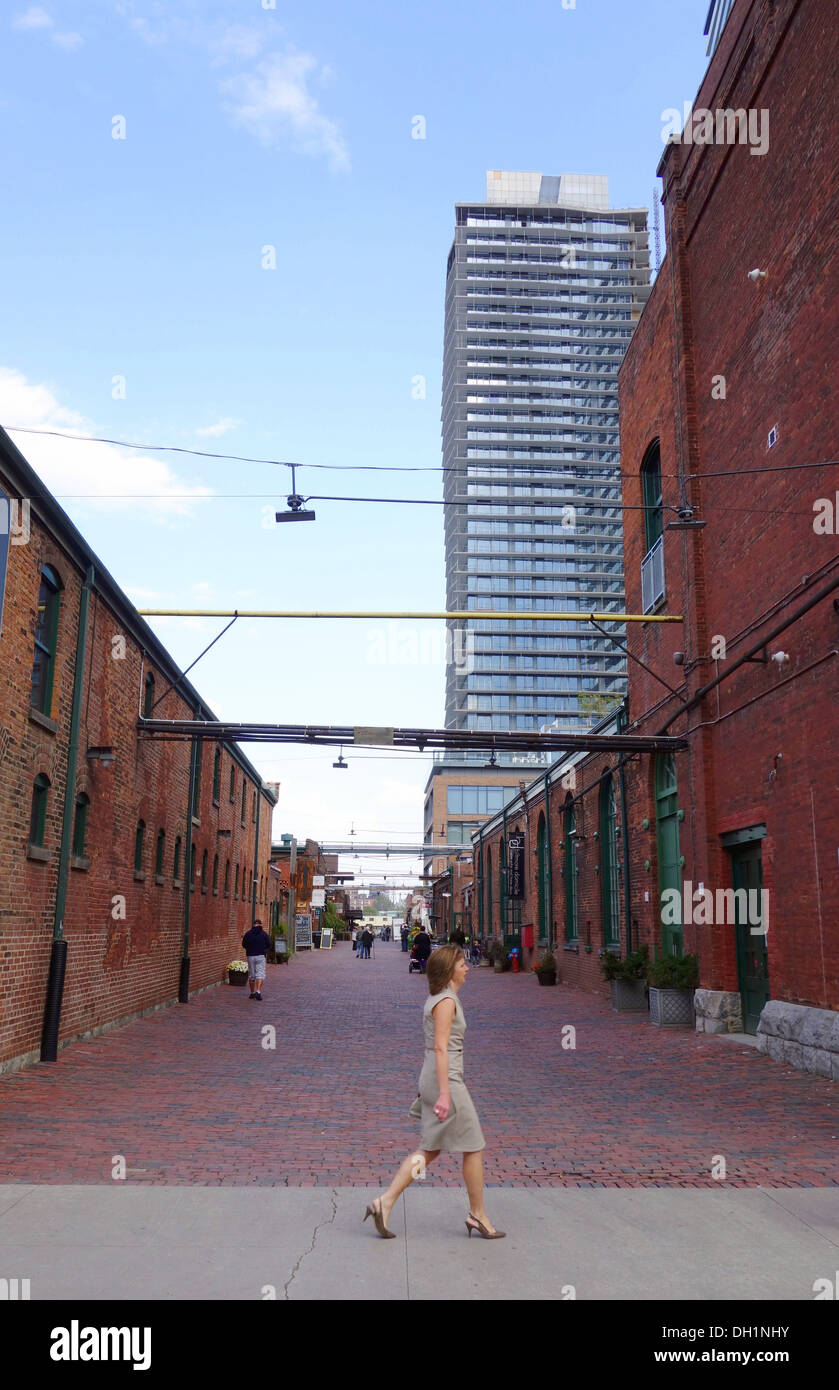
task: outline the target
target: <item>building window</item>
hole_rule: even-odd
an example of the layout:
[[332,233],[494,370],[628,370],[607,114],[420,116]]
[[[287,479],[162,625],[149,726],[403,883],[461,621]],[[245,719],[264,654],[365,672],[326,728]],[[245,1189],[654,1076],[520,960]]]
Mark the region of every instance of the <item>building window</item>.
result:
[[144,844],[145,830],[146,828],[145,823],[142,819],[138,821],[135,836],[135,844],[134,867],[135,872],[141,872],[143,868]]
[[218,881],[219,859],[217,853],[214,857],[212,890],[215,895],[218,891]]
[[196,847],[194,843],[190,846],[190,864],[189,868],[190,890],[191,892],[195,890],[196,853]]
[[86,794],[81,793],[76,797],[72,844],[72,855],[77,858],[83,858],[85,854],[85,844],[89,799]]
[[682,869],[679,840],[678,799],[677,780],[674,754],[669,753],[655,755],[656,834],[658,866],[659,900],[659,919],[661,927],[661,948],[664,956],[682,956],[684,950],[683,925],[679,911],[677,923],[672,921],[673,912],[667,912],[668,922],[664,921],[663,903],[675,901],[681,904],[682,892]]
[[619,946],[620,942],[617,813],[614,779],[611,773],[606,773],[601,784],[600,797],[601,884],[602,902],[603,939],[604,946]]
[[145,678],[145,682],[143,712],[144,717],[150,717],[154,707],[155,679],[153,673],[148,672]]
[[566,940],[575,943],[578,939],[577,906],[577,872],[575,811],[573,801],[569,795],[564,806],[565,872]]
[[51,707],[57,638],[60,592],[60,582],[56,573],[50,566],[44,566],[41,575],[36,625],[30,703],[32,707],[44,714],[49,715]]
[[218,806],[220,801],[221,763],[221,750],[217,748],[214,757],[213,780],[213,801],[214,805]]
[[230,894],[230,862],[228,858],[225,865],[224,888],[224,894],[225,898],[228,898]]
[[650,550],[663,533],[662,481],[661,475],[660,443],[657,439],[649,448],[642,464],[641,472],[646,546],[646,551]]
[[229,782],[229,800],[232,805],[235,801],[235,766],[231,763]]
[[241,798],[241,812],[240,817],[242,826],[245,826],[246,804],[246,786],[243,778],[243,782]]
[[180,872],[181,850],[182,841],[180,836],[177,836],[175,841],[173,861],[173,881],[180,881]]
[[254,790],[252,800],[252,823],[256,823],[257,801],[257,794]]
[[163,876],[164,868],[165,838],[165,832],[162,828],[158,831],[156,844],[155,867],[155,874],[159,877]]
[[208,866],[208,851],[205,849],[202,856],[201,881],[201,892],[206,894],[207,888]]
[[195,758],[194,791],[193,797],[192,812],[192,817],[198,819],[200,812],[200,793],[202,770],[203,749],[202,740],[196,739]]
[[44,846],[48,792],[51,784],[46,774],[38,774],[34,780],[32,800],[30,828],[30,844],[39,847]]
[[240,867],[237,863],[235,870],[235,878],[234,899],[239,900],[240,876]]

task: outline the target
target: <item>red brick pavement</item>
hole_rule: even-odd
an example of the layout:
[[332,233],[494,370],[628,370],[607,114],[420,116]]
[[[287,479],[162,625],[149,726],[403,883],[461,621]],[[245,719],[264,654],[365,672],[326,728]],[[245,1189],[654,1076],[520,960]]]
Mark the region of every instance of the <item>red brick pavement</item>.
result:
[[[418,1137],[408,1113],[421,1061],[421,1005],[427,992],[424,978],[410,974],[399,944],[377,944],[372,960],[357,961],[343,942],[331,952],[305,954],[286,967],[269,967],[263,1004],[227,985],[60,1053],[57,1064],[41,1064],[0,1078],[0,1181],[16,1183],[101,1183],[111,1181],[112,1157],[123,1154],[133,1183],[225,1185],[365,1185],[382,1183]],[[716,1186],[711,1169],[715,1154],[725,1157],[729,1185],[839,1186],[839,1085],[786,1068],[747,1047],[684,1031],[661,1031],[643,1017],[614,1015],[605,1002],[566,987],[543,989],[532,975],[497,975],[483,968],[471,972],[462,996],[467,1018],[466,1075],[486,1136],[485,1171],[489,1184],[512,1186]],[[428,1178],[451,1186],[460,1180],[454,1158],[441,1156]],[[276,1050],[263,1049],[261,1029],[270,1022],[278,1029]],[[563,1048],[563,1026],[576,1029],[576,1049]]]

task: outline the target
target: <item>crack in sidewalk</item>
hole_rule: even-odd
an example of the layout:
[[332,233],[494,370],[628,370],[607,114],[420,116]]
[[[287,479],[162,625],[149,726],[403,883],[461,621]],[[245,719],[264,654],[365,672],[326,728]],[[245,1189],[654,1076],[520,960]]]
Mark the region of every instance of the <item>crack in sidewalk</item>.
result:
[[304,1259],[314,1251],[319,1231],[322,1227],[333,1223],[337,1213],[337,1190],[331,1189],[330,1198],[332,1206],[332,1212],[328,1220],[318,1223],[313,1230],[311,1246],[300,1255],[296,1262],[287,1281],[283,1287],[283,1295],[286,1300],[290,1299],[289,1289]]

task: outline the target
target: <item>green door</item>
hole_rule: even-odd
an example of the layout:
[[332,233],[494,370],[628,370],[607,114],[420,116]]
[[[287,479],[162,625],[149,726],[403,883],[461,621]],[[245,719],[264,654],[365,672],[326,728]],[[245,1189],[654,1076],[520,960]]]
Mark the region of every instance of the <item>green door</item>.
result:
[[742,899],[735,897],[738,982],[741,997],[744,1031],[755,1036],[762,1009],[770,997],[766,933],[754,932],[757,905],[762,905],[762,864],[760,842],[731,848],[733,888],[750,890],[753,908],[750,919]]
[[678,824],[678,798],[674,754],[665,754],[656,757],[656,810],[659,898],[659,918],[661,925],[661,943],[663,956],[682,956],[684,952],[683,923],[666,923],[661,921],[665,890],[674,889],[681,897],[682,881]]

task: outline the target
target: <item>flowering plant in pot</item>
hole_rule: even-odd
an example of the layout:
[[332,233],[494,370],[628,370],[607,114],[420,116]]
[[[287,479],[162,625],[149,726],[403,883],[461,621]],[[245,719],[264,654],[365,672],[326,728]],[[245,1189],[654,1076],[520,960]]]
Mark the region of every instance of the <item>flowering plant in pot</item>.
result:
[[557,982],[557,962],[554,954],[548,951],[534,964],[533,968],[539,982],[540,986],[554,986]]
[[697,955],[687,955],[682,957],[670,956],[661,958],[653,962],[648,971],[651,1022],[659,1026],[692,1026],[694,1021],[693,994],[699,983],[698,960]]
[[248,966],[247,962],[236,960],[228,963],[227,967],[228,975],[228,980],[231,985],[237,985],[241,986],[245,984],[248,978]]
[[605,952],[600,961],[600,967],[605,979],[609,981],[612,1008],[617,1011],[641,1011],[647,1009],[646,978],[649,968],[649,948],[644,944],[622,958],[611,952]]

